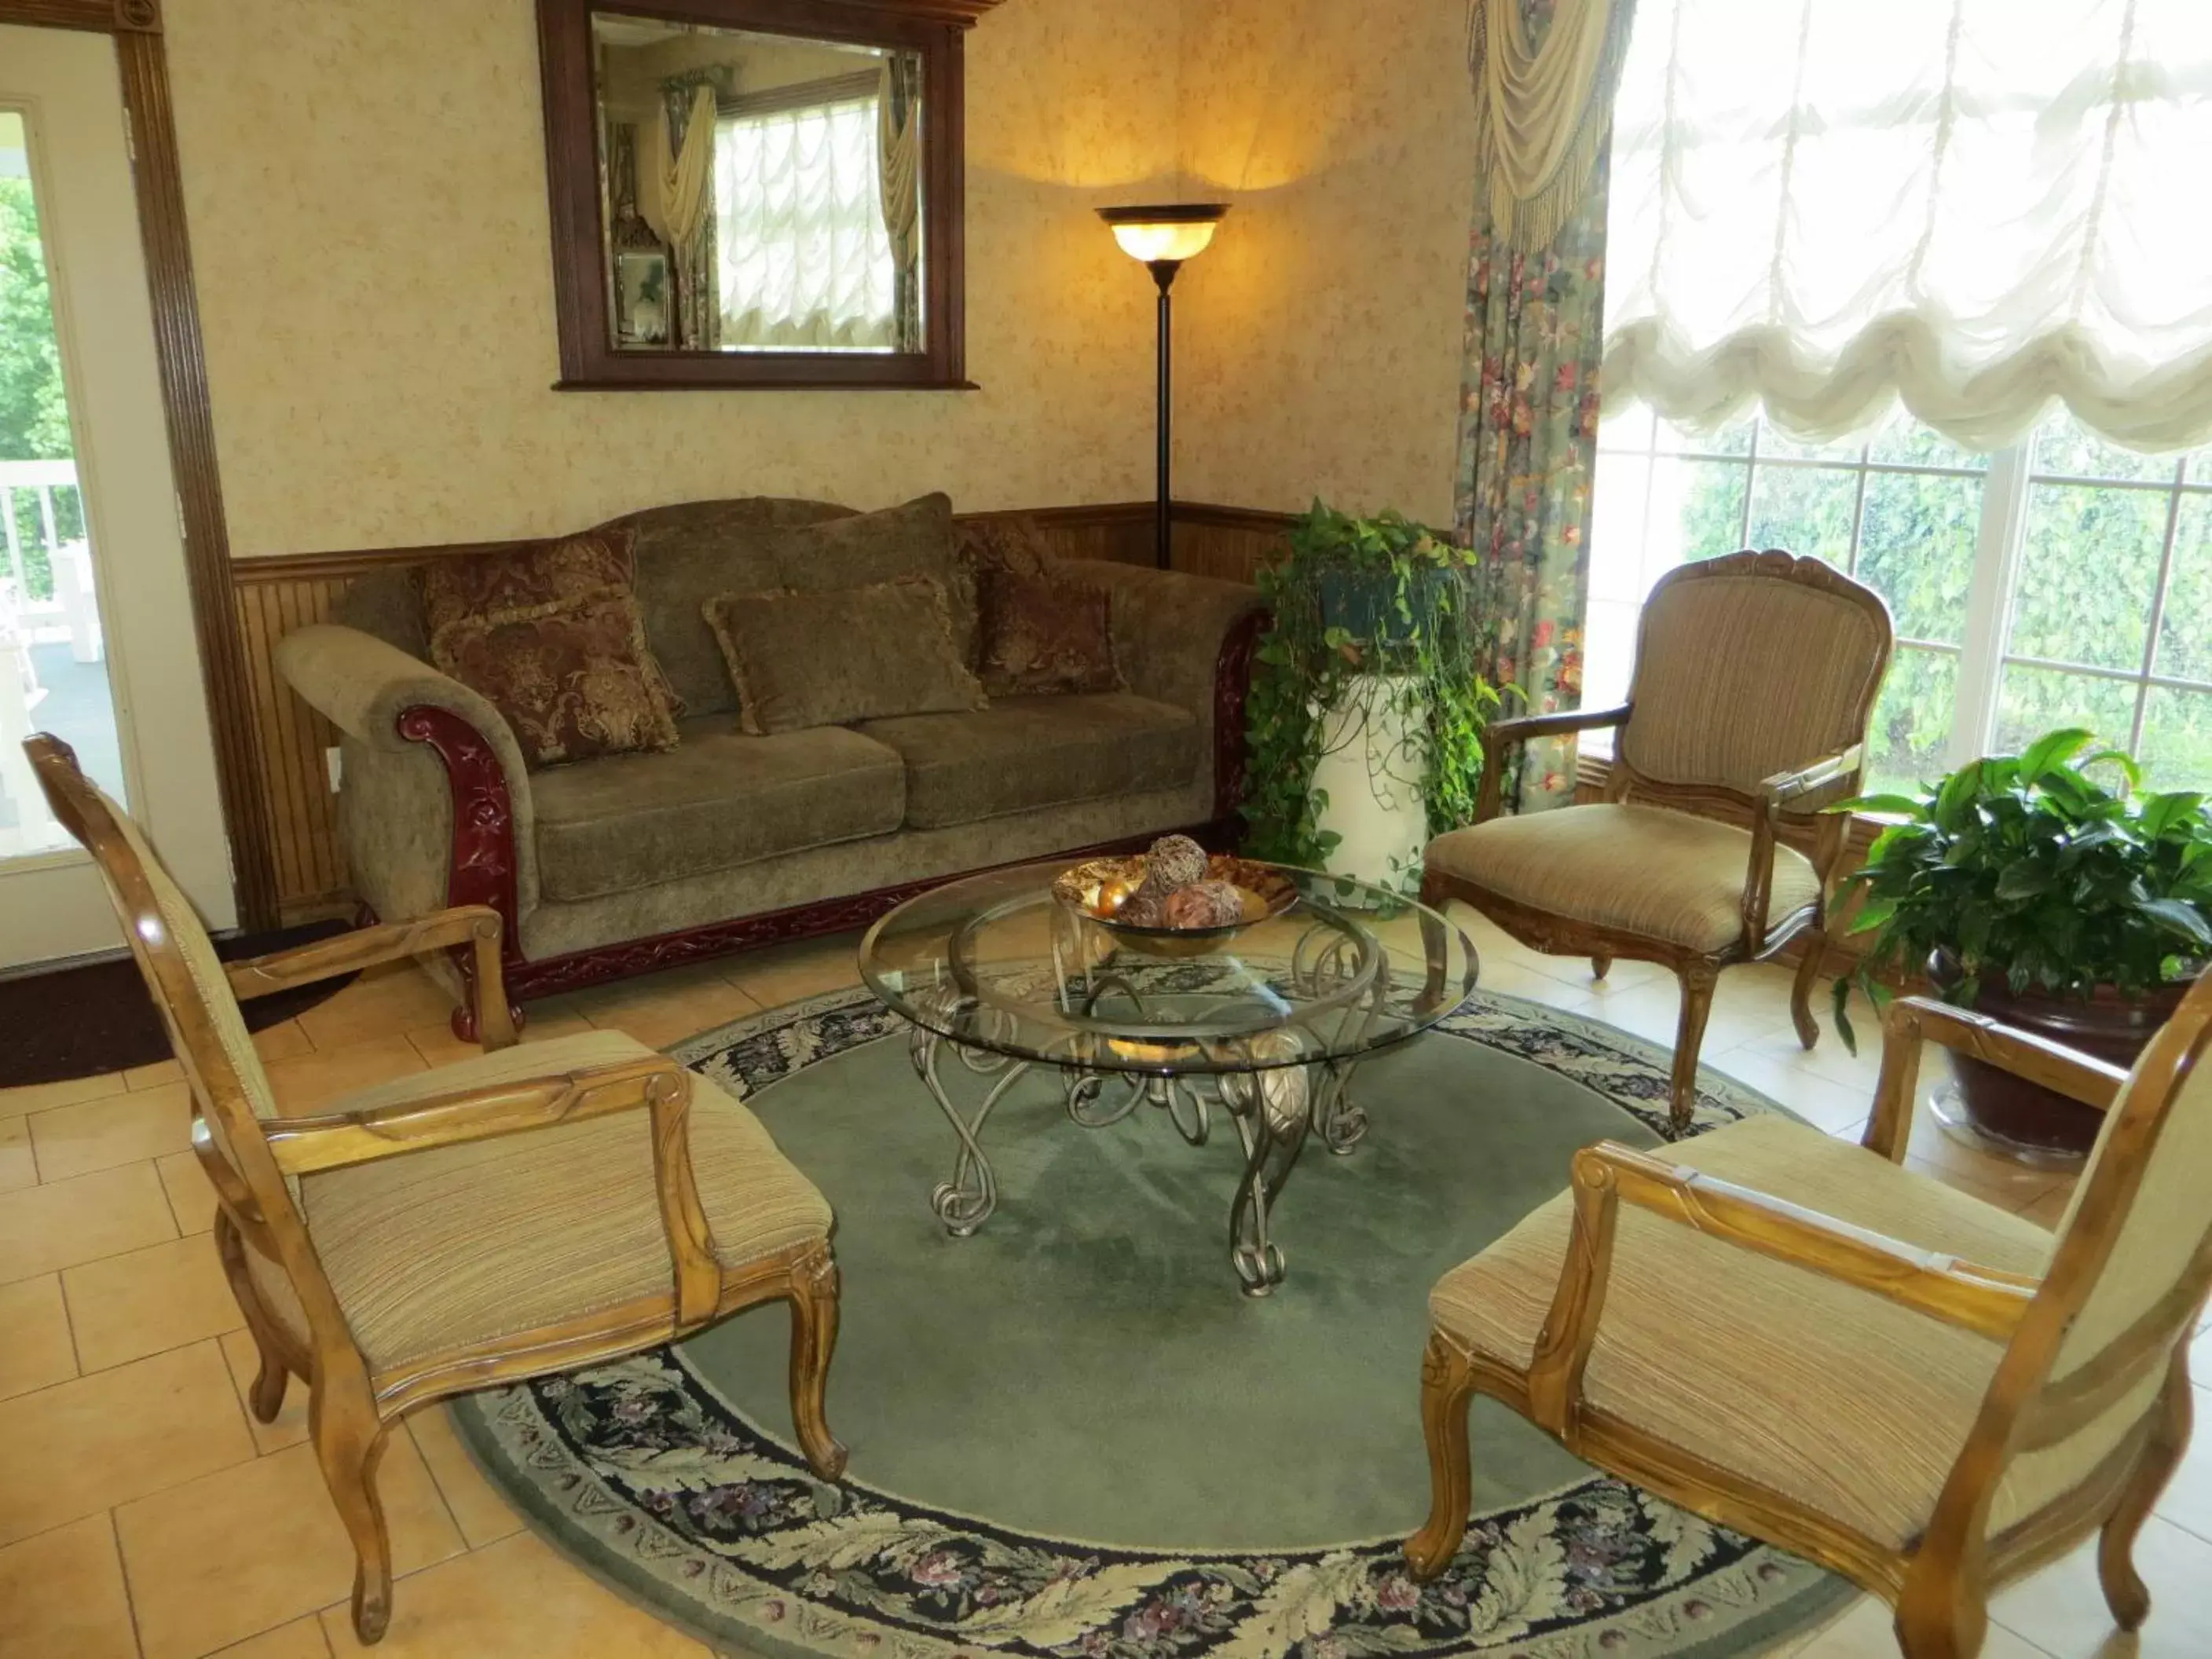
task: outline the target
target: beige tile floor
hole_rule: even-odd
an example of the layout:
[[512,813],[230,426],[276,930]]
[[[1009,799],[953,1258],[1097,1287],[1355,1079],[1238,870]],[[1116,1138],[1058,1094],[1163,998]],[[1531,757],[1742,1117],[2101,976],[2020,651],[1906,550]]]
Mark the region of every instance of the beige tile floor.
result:
[[[345,1611],[351,1559],[306,1448],[303,1389],[295,1383],[277,1423],[261,1426],[243,1408],[252,1354],[208,1242],[213,1199],[186,1148],[187,1109],[173,1062],[60,1085],[0,1091],[0,1653],[10,1659],[191,1659],[210,1654],[282,1659],[356,1651]],[[538,1543],[469,1464],[441,1413],[410,1419],[380,1474],[402,1581],[384,1654],[480,1659],[702,1654],[705,1650],[605,1592]],[[2112,1632],[2087,1557],[2080,1553],[2005,1591],[1995,1603],[1989,1659],[2212,1655],[2212,1437],[2176,1478],[2139,1552],[2156,1607],[2139,1641]],[[412,968],[369,975],[313,1011],[258,1036],[281,1103],[293,1109],[471,1052],[449,1036],[440,993]],[[534,1006],[526,1041],[599,1025],[663,1045],[751,1011],[855,981],[850,937],[670,973]],[[1875,1059],[1847,1055],[1831,1036],[1807,1054],[1790,1031],[1784,970],[1751,968],[1723,976],[1705,1057],[1837,1134],[1856,1135],[1871,1103]],[[1656,969],[1621,963],[1601,985],[1578,960],[1540,957],[1463,914],[1483,948],[1486,985],[1670,1041],[1673,989]],[[1987,1199],[2051,1224],[2064,1206],[2066,1183],[1961,1149],[1928,1126],[1912,1141],[1915,1163]],[[1863,1600],[1829,1628],[1785,1650],[1796,1659],[1860,1659],[1896,1652],[1885,1610]]]

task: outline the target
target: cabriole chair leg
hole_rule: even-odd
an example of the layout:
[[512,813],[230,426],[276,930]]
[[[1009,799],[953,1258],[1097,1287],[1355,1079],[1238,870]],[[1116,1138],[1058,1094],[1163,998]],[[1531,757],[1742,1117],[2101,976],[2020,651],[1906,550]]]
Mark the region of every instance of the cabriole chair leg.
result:
[[836,1480],[846,1468],[848,1450],[831,1433],[826,1419],[826,1384],[838,1328],[840,1280],[834,1258],[825,1249],[795,1267],[793,1276],[789,1392],[795,1429],[810,1466],[825,1480]]
[[366,1401],[331,1409],[324,1391],[318,1388],[310,1405],[311,1435],[327,1488],[358,1558],[351,1604],[351,1619],[358,1638],[366,1645],[380,1641],[388,1628],[392,1607],[392,1558],[386,1520],[375,1484],[375,1473],[386,1443],[384,1427],[371,1416]]
[[1468,1409],[1474,1389],[1471,1368],[1460,1351],[1438,1334],[1431,1334],[1422,1364],[1421,1413],[1431,1478],[1431,1509],[1425,1524],[1403,1547],[1413,1577],[1421,1581],[1434,1577],[1455,1558],[1464,1538],[1472,1500],[1468,1439]]
[[1802,1047],[1809,1050],[1817,1044],[1820,1030],[1811,1008],[1811,998],[1824,963],[1827,943],[1825,933],[1814,932],[1803,936],[1803,955],[1796,971],[1790,1002],[1793,1023]]
[[1700,961],[1677,967],[1681,1000],[1670,1084],[1670,1115],[1672,1127],[1678,1133],[1688,1128],[1694,1110],[1696,1078],[1703,1038],[1719,972],[1718,968]]
[[2148,1616],[2150,1595],[2132,1561],[2132,1548],[2156,1501],[2186,1451],[2193,1421],[2192,1392],[2182,1348],[2176,1352],[2152,1430],[2128,1483],[2100,1534],[2098,1561],[2101,1589],[2116,1624],[2125,1632],[2138,1629]]

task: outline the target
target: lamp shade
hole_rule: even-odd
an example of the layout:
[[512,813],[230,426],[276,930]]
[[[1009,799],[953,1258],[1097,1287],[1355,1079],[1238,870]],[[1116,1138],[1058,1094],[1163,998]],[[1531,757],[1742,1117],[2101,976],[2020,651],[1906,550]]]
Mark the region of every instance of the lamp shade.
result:
[[1224,204],[1174,204],[1101,209],[1100,215],[1112,230],[1118,245],[1133,258],[1146,264],[1179,264],[1206,250],[1212,240],[1217,225],[1229,210]]

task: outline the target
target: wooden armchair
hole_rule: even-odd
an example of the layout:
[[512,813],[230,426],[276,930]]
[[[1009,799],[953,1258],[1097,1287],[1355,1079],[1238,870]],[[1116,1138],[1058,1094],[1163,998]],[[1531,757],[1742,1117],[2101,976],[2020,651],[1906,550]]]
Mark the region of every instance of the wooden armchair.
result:
[[[1682,997],[1671,1083],[1671,1113],[1678,1128],[1690,1122],[1698,1055],[1717,976],[1727,965],[1771,957],[1802,934],[1808,935],[1791,1003],[1799,1038],[1809,1048],[1819,1035],[1808,1003],[1823,961],[1829,890],[1847,823],[1818,809],[1857,792],[1868,726],[1893,647],[1892,622],[1880,597],[1817,559],[1751,550],[1681,567],[1656,583],[1644,611],[1628,704],[1496,722],[1484,733],[1485,766],[1474,824],[1440,836],[1426,851],[1423,896],[1430,903],[1463,898],[1522,943],[1549,953],[1589,956],[1601,978],[1615,957],[1663,963],[1679,977]],[[1504,752],[1534,738],[1609,727],[1620,733],[1605,802],[1513,817],[1498,817]],[[1788,842],[1809,841],[1810,856]]]
[[[753,1304],[780,1297],[792,1303],[791,1400],[799,1438],[809,1462],[826,1480],[841,1474],[846,1455],[825,1424],[824,1392],[839,1305],[828,1205],[740,1103],[620,1033],[593,1033],[518,1048],[507,1014],[497,915],[482,908],[455,909],[224,968],[192,910],[127,816],[82,775],[68,745],[42,734],[24,744],[54,815],[93,854],[191,1089],[194,1151],[219,1195],[214,1240],[260,1357],[250,1402],[257,1418],[273,1420],[292,1376],[309,1386],[311,1435],[326,1484],[358,1555],[351,1617],[362,1642],[378,1641],[391,1614],[391,1553],[374,1475],[390,1426],[408,1410],[458,1392],[613,1358],[685,1334]],[[473,946],[483,1056],[363,1091],[310,1117],[281,1117],[236,1000],[398,956],[466,942]]]
[[[2099,1565],[2107,1605],[2123,1630],[2142,1624],[2149,1598],[2130,1561],[2133,1542],[2185,1448],[2191,1422],[2188,1347],[2212,1282],[2212,1206],[2203,1177],[2212,1147],[2212,975],[2205,976],[2130,1073],[1931,1000],[1900,1000],[1887,1012],[1880,1099],[1862,1151],[1777,1115],[1748,1120],[1653,1156],[1606,1142],[1576,1155],[1571,1188],[1435,1285],[1421,1395],[1434,1498],[1428,1522],[1406,1547],[1415,1573],[1431,1577],[1455,1554],[1468,1518],[1468,1402],[1475,1391],[1499,1399],[1587,1460],[1705,1516],[1822,1563],[1891,1603],[1907,1659],[1972,1659],[1984,1640],[1989,1592],[2101,1530]],[[1923,1042],[1936,1042],[2027,1075],[2107,1112],[2104,1131],[2056,1236],[1902,1167]]]

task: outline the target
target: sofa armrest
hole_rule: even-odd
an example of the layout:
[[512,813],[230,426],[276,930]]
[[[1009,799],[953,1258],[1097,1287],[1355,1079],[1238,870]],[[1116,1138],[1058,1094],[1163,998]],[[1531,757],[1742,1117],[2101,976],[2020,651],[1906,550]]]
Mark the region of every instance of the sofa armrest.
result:
[[1107,588],[1113,596],[1111,624],[1116,658],[1132,692],[1188,710],[1199,721],[1206,752],[1213,756],[1217,817],[1232,815],[1240,799],[1244,744],[1242,712],[1253,645],[1267,613],[1259,590],[1246,585],[1112,561],[1063,559],[1055,568]]
[[[288,634],[276,645],[274,661],[287,683],[359,748],[349,757],[343,810],[348,856],[364,896],[405,893],[410,901],[394,906],[388,896],[376,904],[381,921],[397,923],[446,906],[489,905],[501,915],[506,957],[516,958],[520,918],[537,903],[534,817],[528,774],[511,727],[489,700],[418,659],[368,632],[334,624],[314,624]],[[434,828],[424,822],[443,799],[450,816]]]

